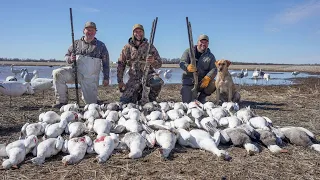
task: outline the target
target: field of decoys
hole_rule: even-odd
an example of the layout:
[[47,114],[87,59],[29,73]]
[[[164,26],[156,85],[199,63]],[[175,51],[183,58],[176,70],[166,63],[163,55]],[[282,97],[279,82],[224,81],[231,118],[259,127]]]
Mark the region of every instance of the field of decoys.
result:
[[[230,70],[242,98],[239,104],[229,102],[217,104],[214,100],[216,95],[209,96],[207,103],[193,102],[188,104],[182,103],[179,92],[181,84],[175,83],[176,69],[162,69],[157,71],[166,82],[157,101],[149,103],[143,106],[134,104],[122,104],[118,102],[120,93],[114,85],[107,87],[99,87],[100,104],[80,105],[75,104],[75,88],[69,88],[70,104],[64,106],[60,109],[54,109],[49,106],[54,103],[54,95],[51,77],[39,74],[40,69],[29,72],[28,68],[5,67],[10,69],[12,77],[6,75],[6,80],[0,83],[0,146],[1,178],[50,179],[58,178],[63,179],[122,179],[148,177],[154,178],[199,179],[232,179],[236,178],[271,179],[314,179],[320,176],[319,168],[320,156],[320,113],[319,71],[313,76],[300,76],[304,72],[297,70],[288,72],[293,83],[282,85],[269,83],[278,71],[266,71],[257,67],[252,69],[244,68],[240,71]],[[250,79],[266,80],[260,85],[245,85]]]

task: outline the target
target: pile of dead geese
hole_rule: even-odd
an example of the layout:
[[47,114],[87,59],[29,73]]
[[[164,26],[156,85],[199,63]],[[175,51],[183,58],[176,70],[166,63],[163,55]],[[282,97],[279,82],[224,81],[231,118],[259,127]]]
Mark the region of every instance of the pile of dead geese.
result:
[[[211,102],[202,103],[195,101],[190,103],[174,102],[151,102],[144,105],[112,103],[103,105],[93,104],[87,105],[81,110],[77,104],[69,104],[62,106],[59,113],[52,111],[44,112],[39,115],[39,122],[33,123],[27,123],[22,127],[20,139],[6,145],[0,144],[0,156],[9,157],[3,160],[2,169],[16,168],[22,162],[40,165],[45,163],[45,159],[57,155],[61,150],[65,155],[62,159],[62,163],[66,165],[78,163],[84,158],[86,153],[93,153],[97,154],[95,161],[102,164],[107,161],[115,150],[129,149],[127,157],[132,159],[141,158],[145,148],[157,148],[162,158],[167,158],[177,143],[181,146],[205,150],[224,160],[230,160],[232,156],[225,150],[219,149],[219,145],[230,144],[244,148],[249,155],[253,155],[259,153],[258,145],[264,146],[273,153],[287,152],[282,142],[285,140],[293,144],[310,148],[320,152],[320,147],[313,133],[302,127],[281,127],[273,126],[272,121],[267,117],[257,115],[250,107],[239,109],[238,103],[226,102],[219,106]],[[24,161],[27,153],[32,153],[34,158]]]

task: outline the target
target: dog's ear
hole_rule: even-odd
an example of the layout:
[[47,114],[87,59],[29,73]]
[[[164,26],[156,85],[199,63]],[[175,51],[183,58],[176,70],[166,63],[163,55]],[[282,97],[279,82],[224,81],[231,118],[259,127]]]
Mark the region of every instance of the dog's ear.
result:
[[231,64],[231,61],[227,60],[226,59],[227,66],[228,68]]
[[220,60],[216,61],[215,62],[216,67],[218,67],[218,64]]

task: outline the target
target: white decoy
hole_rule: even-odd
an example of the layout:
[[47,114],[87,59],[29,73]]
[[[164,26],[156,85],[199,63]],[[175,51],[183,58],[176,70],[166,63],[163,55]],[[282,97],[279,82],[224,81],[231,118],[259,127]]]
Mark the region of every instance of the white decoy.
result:
[[252,78],[256,79],[259,78],[260,74],[260,72],[256,69],[258,68],[256,68],[253,73],[252,76]]
[[14,69],[14,67],[15,66],[11,65],[11,71],[14,75],[15,73],[15,77],[18,73],[19,74],[23,71],[20,69]]
[[32,136],[29,136],[25,139],[15,141],[11,143],[6,146],[3,146],[1,147],[5,149],[0,149],[1,155],[1,156],[8,157],[10,157],[8,159],[4,159],[2,164],[2,168],[5,169],[14,168],[18,168],[17,165],[18,165],[24,160],[26,155],[36,146],[38,142],[38,138],[34,135],[30,135]]
[[267,81],[265,82],[268,82],[270,78],[270,74],[269,73],[265,73],[263,76],[263,79]]
[[61,106],[60,111],[61,112],[71,111],[75,111],[78,112],[79,108],[79,106],[75,103],[73,104],[68,104]]
[[155,135],[157,144],[162,147],[159,150],[160,153],[162,158],[168,158],[169,155],[172,150],[175,146],[177,140],[179,136],[179,132],[177,130],[171,129],[173,130],[160,130],[156,131]]
[[169,69],[170,70],[166,70],[163,76],[164,76],[164,78],[168,80],[169,82],[169,80],[172,76],[171,70]]
[[93,145],[94,150],[98,155],[96,158],[97,162],[99,163],[103,163],[107,161],[113,152],[116,147],[118,146],[119,142],[119,135],[112,133],[109,134],[111,135],[103,134],[98,135],[96,139],[94,140]]
[[261,141],[272,153],[284,153],[288,152],[287,150],[283,149],[282,148],[278,146],[277,141],[278,143],[278,140],[276,136],[273,132],[267,130],[257,129],[256,132],[257,132],[256,135],[257,139]]
[[249,119],[248,124],[252,126],[253,128],[257,129],[270,130],[270,126],[272,126],[272,122],[268,117],[262,116],[263,117],[259,116],[255,116],[257,117],[253,117]]
[[53,124],[59,122],[60,122],[61,118],[60,115],[53,111],[46,111],[48,112],[44,112],[39,115],[39,122],[44,122],[48,124]]
[[130,152],[128,155],[129,158],[134,159],[141,158],[142,156],[143,151],[147,146],[151,148],[153,148],[155,144],[155,134],[153,133],[147,134],[144,130],[142,134],[140,134],[136,132],[130,132],[126,133],[124,137],[121,139],[121,143],[126,145],[130,150]]
[[39,71],[35,70],[33,72],[34,75],[30,82],[32,87],[35,92],[40,91],[42,91],[44,95],[44,91],[48,90],[48,89],[52,88],[53,84],[53,79],[45,78],[39,78],[38,72]]
[[10,96],[10,108],[11,106],[12,96],[20,96],[26,93],[27,94],[34,94],[34,92],[30,84],[30,83],[25,82],[23,83],[15,81],[6,81],[4,82],[0,82],[0,93],[4,94],[5,95]]
[[86,128],[86,125],[84,123],[80,122],[69,122],[69,124],[67,125],[65,129],[65,133],[71,134],[69,135],[69,139],[71,139],[75,137],[78,137],[85,132]]
[[104,119],[95,119],[92,117],[90,117],[87,121],[87,127],[89,131],[93,131],[99,135],[102,134],[109,134],[111,130],[112,126],[112,122],[108,120]]
[[320,144],[316,144],[318,143],[316,138],[314,134],[312,132],[305,128],[301,127],[283,127],[279,129],[288,140],[289,138],[290,143],[294,144],[299,146],[308,147],[318,152],[320,152]]
[[32,135],[39,136],[44,134],[46,126],[47,126],[47,123],[45,122],[39,122],[35,123],[30,123],[32,124],[28,123],[24,124],[22,128],[21,129],[20,135],[19,139],[23,139],[28,136]]
[[31,82],[32,78],[34,77],[34,73],[32,72],[33,73],[29,73],[27,69],[25,68],[21,70],[21,76],[24,80],[26,82]]
[[33,164],[40,165],[44,163],[46,158],[48,158],[58,154],[62,149],[64,144],[64,139],[60,136],[56,137],[58,138],[49,138],[39,143],[35,149],[36,149],[36,157],[35,157],[30,160]]
[[5,81],[17,81],[17,78],[14,76],[10,76],[6,77]]
[[92,141],[90,137],[86,135],[84,135],[86,136],[73,138],[69,140],[65,140],[64,146],[62,150],[63,152],[68,153],[70,154],[62,158],[62,162],[65,166],[68,165],[77,163],[81,161],[84,157],[87,152],[90,148],[87,147],[93,146],[92,145]]
[[300,74],[300,72],[298,71],[294,71],[293,70],[292,75],[296,76]]
[[248,72],[246,68],[244,72],[244,77],[247,77],[248,76]]

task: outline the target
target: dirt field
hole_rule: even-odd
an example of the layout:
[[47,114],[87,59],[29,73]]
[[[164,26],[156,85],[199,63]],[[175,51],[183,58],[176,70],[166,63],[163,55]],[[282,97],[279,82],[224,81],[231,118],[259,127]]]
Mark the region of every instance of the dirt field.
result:
[[[215,155],[205,151],[187,148],[182,148],[178,144],[171,154],[169,160],[164,161],[160,159],[156,149],[145,150],[144,157],[137,160],[126,159],[127,153],[116,152],[105,164],[93,163],[94,155],[88,155],[78,164],[64,167],[61,162],[63,152],[47,160],[43,166],[38,166],[31,164],[22,164],[20,168],[15,170],[0,170],[0,179],[224,179],[320,179],[320,154],[312,150],[288,144],[285,148],[289,150],[289,154],[272,155],[264,146],[261,153],[253,156],[247,156],[244,148],[234,147],[223,147],[232,157],[231,162],[219,160]],[[312,131],[320,140],[320,78],[300,78],[295,80],[300,84],[287,86],[242,86],[240,92],[243,98],[239,106],[244,107],[250,105],[260,115],[266,116],[273,120],[274,125],[286,126],[287,125],[302,126]],[[40,112],[51,110],[50,106],[54,101],[53,91],[48,91],[43,98],[42,93],[34,95],[27,95],[12,98],[12,108],[9,107],[9,98],[0,94],[0,143],[8,143],[18,139],[20,129],[25,122],[37,122]],[[180,102],[180,85],[165,85],[160,96],[160,101],[172,100]],[[107,103],[119,100],[120,94],[115,87],[99,87],[100,99]],[[75,101],[73,88],[69,93],[71,101]],[[208,100],[213,100],[215,96],[211,96]],[[33,157],[28,155],[27,159]]]
[[[291,72],[296,71],[314,73],[320,73],[320,65],[233,65],[231,64],[229,69],[232,70],[240,70],[242,69],[253,70],[257,68],[261,68],[264,71],[272,71]],[[9,66],[13,64],[17,66],[51,66],[49,65],[56,66],[64,66],[67,64],[64,62],[33,62],[13,61],[15,62],[9,61],[2,61],[1,60],[0,65],[7,65]],[[176,68],[180,66],[177,64],[163,64],[162,68]],[[116,64],[112,64],[112,67],[116,67]]]

